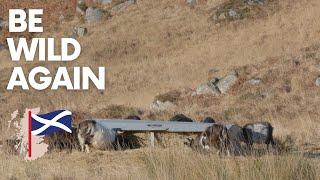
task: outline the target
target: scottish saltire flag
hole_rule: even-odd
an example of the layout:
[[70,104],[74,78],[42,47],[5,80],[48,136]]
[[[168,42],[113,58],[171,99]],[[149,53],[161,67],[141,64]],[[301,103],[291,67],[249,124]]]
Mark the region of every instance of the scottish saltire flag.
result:
[[57,132],[61,131],[65,131],[71,133],[72,133],[71,129],[72,125],[72,116],[71,118],[72,113],[70,111],[66,110],[59,110],[57,111],[52,112],[45,114],[38,115],[34,114],[31,114],[31,131],[32,135],[38,136],[43,135],[48,135]]

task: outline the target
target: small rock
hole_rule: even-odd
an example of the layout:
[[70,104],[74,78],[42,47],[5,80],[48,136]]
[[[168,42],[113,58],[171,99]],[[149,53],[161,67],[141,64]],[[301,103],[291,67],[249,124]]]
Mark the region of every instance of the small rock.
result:
[[319,87],[320,87],[320,77],[318,77],[315,82],[315,85]]
[[5,28],[8,27],[8,21],[5,21],[4,19],[0,17],[0,31]]
[[219,72],[219,69],[215,68],[212,68],[208,70],[208,77],[212,77],[216,74],[215,73]]
[[265,0],[247,0],[247,4],[250,5],[255,5],[256,4],[263,5]]
[[87,8],[88,8],[86,4],[85,0],[78,0],[77,7],[76,8],[76,12],[82,15],[85,15]]
[[248,81],[251,85],[259,85],[261,83],[261,79],[252,79]]
[[61,14],[59,17],[59,22],[63,22],[65,19],[64,15]]
[[111,10],[111,14],[115,14],[115,13],[123,10],[127,8],[131,5],[136,3],[136,0],[129,0],[127,1],[126,1],[118,5],[114,6]]
[[292,91],[292,87],[291,86],[287,84],[288,85],[284,85],[283,88],[284,92],[289,93]]
[[220,92],[220,93],[225,94],[236,82],[238,78],[238,76],[236,72],[233,72],[228,75],[224,77],[217,82],[216,86]]
[[226,76],[222,78],[218,78],[216,77],[210,80],[208,83],[200,85],[192,95],[192,96],[199,95],[205,95],[203,94],[214,95],[225,94],[236,82],[238,78],[238,74],[234,71],[233,72]]
[[156,111],[162,111],[174,108],[177,106],[172,103],[168,101],[164,102],[162,102],[158,100],[154,102],[151,104],[151,109],[155,110]]
[[85,15],[85,10],[81,9],[78,5],[76,8],[76,12],[80,14],[81,15]]
[[74,34],[76,34],[76,36],[81,37],[85,36],[87,33],[87,28],[83,27],[75,27],[74,30]]
[[219,68],[214,67],[209,69],[209,73],[212,73],[219,72]]
[[249,5],[254,5],[255,4],[253,0],[248,0],[247,3]]
[[208,84],[212,89],[216,89],[216,86],[218,82],[219,82],[221,78],[213,77],[215,78],[213,78],[210,80],[209,80]]
[[71,35],[67,36],[68,38],[77,39],[78,36],[77,35],[74,31]]
[[4,23],[3,25],[4,21],[3,18],[0,17],[0,32],[4,26]]
[[240,18],[239,17],[239,16],[237,12],[235,10],[231,9],[228,11],[228,15],[234,19]]
[[194,96],[197,95],[217,95],[219,94],[217,90],[212,88],[212,87],[208,85],[210,83],[208,83],[200,85],[192,95]]
[[0,43],[0,51],[6,49],[7,49],[5,45]]
[[77,5],[78,7],[82,8],[86,7],[86,3],[85,0],[78,0]]
[[86,14],[85,18],[87,23],[97,23],[101,21],[103,17],[103,12],[102,10],[97,8],[90,7],[86,10]]
[[222,13],[218,16],[218,20],[225,20],[226,18],[225,14],[223,13]]
[[197,0],[186,0],[187,4],[193,7],[194,6],[197,4]]
[[294,65],[298,66],[302,63],[298,60],[300,59],[294,59],[293,62]]
[[311,152],[313,151],[308,151],[310,152],[304,152],[303,155],[304,157],[311,158],[320,158],[320,151],[316,152],[318,151]]
[[107,5],[112,3],[112,0],[96,0],[93,2],[98,3],[102,5]]
[[197,87],[196,92],[195,96],[196,95],[208,94],[211,93],[211,89],[207,84],[203,84],[201,85],[198,87]]
[[212,19],[214,22],[218,21],[218,17],[215,13],[212,17]]

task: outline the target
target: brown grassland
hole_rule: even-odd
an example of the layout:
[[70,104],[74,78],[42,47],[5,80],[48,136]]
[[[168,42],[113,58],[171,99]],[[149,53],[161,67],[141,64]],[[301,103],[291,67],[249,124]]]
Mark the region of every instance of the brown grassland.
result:
[[[44,16],[45,32],[41,34],[23,34],[28,37],[52,37],[59,38],[70,35],[74,26],[83,26],[88,28],[88,36],[77,38],[82,46],[82,54],[78,60],[68,63],[19,62],[26,72],[33,67],[43,65],[53,70],[60,66],[89,66],[95,69],[100,66],[105,66],[107,70],[107,87],[105,91],[98,91],[93,88],[88,91],[67,91],[63,89],[55,91],[23,91],[16,89],[11,92],[6,90],[12,69],[17,63],[10,62],[10,53],[5,50],[0,51],[0,120],[0,140],[13,136],[13,130],[7,128],[11,113],[18,108],[23,113],[25,108],[40,107],[42,112],[50,111],[61,108],[69,109],[76,114],[75,123],[89,117],[110,118],[119,118],[131,114],[139,114],[144,119],[156,119],[167,120],[174,114],[183,113],[197,120],[210,116],[224,122],[242,125],[249,122],[268,121],[274,126],[274,135],[282,149],[279,154],[263,153],[242,157],[229,157],[194,152],[183,145],[183,137],[179,135],[166,135],[166,148],[158,146],[154,148],[144,147],[140,149],[107,152],[97,151],[87,154],[76,152],[54,152],[32,162],[25,162],[20,157],[0,152],[0,179],[232,179],[320,179],[320,88],[314,84],[320,73],[320,0],[271,0],[251,11],[241,20],[227,20],[218,24],[214,23],[212,18],[217,8],[226,5],[237,6],[237,0],[202,0],[192,9],[181,0],[138,0],[137,3],[95,25],[87,25],[80,16],[74,15],[73,2],[60,0],[44,1],[24,0],[20,1],[0,0],[0,17],[6,17],[9,8],[28,7],[45,8]],[[190,96],[197,86],[213,77],[221,77],[236,69],[240,78],[227,94],[216,96]],[[167,98],[161,94],[166,93],[176,106],[172,109],[161,112],[154,111],[149,107],[155,98]],[[253,78],[261,78],[261,84],[254,86],[247,82]],[[0,44],[7,36],[17,36],[3,30],[1,35]],[[63,14],[64,20],[58,19]]]

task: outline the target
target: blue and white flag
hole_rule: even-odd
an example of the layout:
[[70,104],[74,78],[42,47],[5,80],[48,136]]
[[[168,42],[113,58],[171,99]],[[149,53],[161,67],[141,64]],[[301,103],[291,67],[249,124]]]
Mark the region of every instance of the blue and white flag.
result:
[[71,133],[72,133],[71,129],[72,125],[72,116],[71,118],[72,113],[70,111],[66,110],[60,110],[56,111],[45,114],[38,115],[34,114],[31,115],[32,123],[31,121],[32,126],[32,130],[31,133],[36,136],[39,135],[48,135],[57,132],[61,131],[65,131]]

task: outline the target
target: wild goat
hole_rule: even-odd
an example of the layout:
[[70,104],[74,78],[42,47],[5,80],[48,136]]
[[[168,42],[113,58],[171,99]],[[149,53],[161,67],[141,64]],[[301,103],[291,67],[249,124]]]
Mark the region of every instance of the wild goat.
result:
[[[115,149],[119,150],[122,149],[132,149],[139,148],[143,145],[142,140],[142,139],[134,134],[135,133],[129,132],[120,132],[118,131],[116,138]],[[123,119],[130,120],[140,120],[142,119],[138,116],[134,115],[130,115]]]
[[77,138],[77,128],[73,127],[72,128],[72,133],[70,133],[63,131],[57,132],[44,137],[44,143],[48,144],[48,151],[51,152],[56,150],[60,151],[65,150],[71,151],[75,149],[78,150],[79,150],[79,142]]
[[131,120],[141,120],[141,118],[139,116],[135,115],[130,115],[128,116],[124,119]]
[[178,114],[174,116],[168,121],[184,122],[194,122],[194,120],[188,117],[183,114]]
[[218,150],[219,152],[220,153],[224,151],[226,149],[227,145],[226,143],[228,142],[227,139],[228,138],[227,134],[227,130],[223,125],[219,124],[213,124],[213,125],[209,127],[203,132],[194,139],[192,138],[187,138],[187,142],[184,143],[189,146],[194,150],[207,151],[209,151],[212,146]]
[[215,120],[211,117],[207,117],[200,122],[204,123],[215,123]]
[[269,148],[269,144],[271,144],[273,148],[275,145],[275,143],[273,139],[273,128],[271,124],[267,122],[257,122],[259,123],[254,123],[246,124],[243,128],[243,132],[246,144],[248,145],[251,149],[254,143],[259,144],[267,144],[268,149]]
[[82,152],[90,152],[89,147],[90,146],[97,149],[102,150],[114,149],[113,143],[114,145],[116,138],[116,131],[114,130],[108,129],[101,125],[96,121],[92,120],[88,120],[81,122],[78,126],[77,135],[80,146]]
[[234,124],[227,124],[225,126],[227,130],[227,137],[228,135],[227,142],[227,153],[230,154],[230,153],[233,155],[239,155],[243,154],[243,149],[241,145],[241,142],[245,142],[245,140],[242,127],[239,126]]
[[244,139],[243,132],[241,127],[237,125],[231,125],[213,124],[213,125],[209,127],[202,133],[194,139],[192,138],[187,138],[187,142],[184,143],[189,146],[194,150],[207,151],[208,151],[213,147],[218,150],[219,153],[223,153],[235,155],[239,155],[243,153],[241,145],[241,142],[245,140]]

